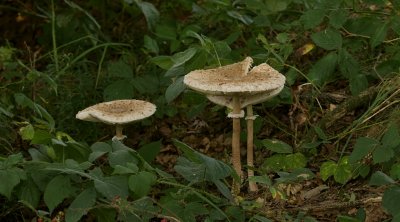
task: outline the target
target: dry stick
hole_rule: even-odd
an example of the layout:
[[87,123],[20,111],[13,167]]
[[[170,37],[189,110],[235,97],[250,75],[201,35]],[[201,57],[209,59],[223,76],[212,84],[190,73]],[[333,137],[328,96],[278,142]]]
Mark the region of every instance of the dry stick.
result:
[[238,97],[239,96],[233,96],[233,112],[232,110],[233,118],[233,122],[232,143],[232,163],[235,170],[240,179],[240,181],[236,181],[234,180],[232,187],[232,191],[235,195],[240,193],[240,185],[242,177],[241,165],[240,150],[240,118],[241,110],[240,101]]
[[[246,116],[247,124],[247,158],[248,174],[248,178],[253,177],[255,172],[251,169],[254,167],[254,159],[253,154],[254,156],[253,141],[253,136],[254,132],[253,131],[254,127],[253,126],[254,118],[252,105],[248,105],[247,108],[247,118]],[[249,190],[252,192],[256,192],[258,189],[257,185],[255,182],[249,181]]]

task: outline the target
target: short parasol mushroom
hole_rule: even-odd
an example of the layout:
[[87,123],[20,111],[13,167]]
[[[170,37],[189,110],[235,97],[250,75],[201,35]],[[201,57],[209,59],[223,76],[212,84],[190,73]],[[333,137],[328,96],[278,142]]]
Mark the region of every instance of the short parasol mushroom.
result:
[[[237,174],[242,178],[242,173],[240,157],[240,118],[244,118],[244,113],[241,108],[248,107],[248,124],[250,122],[248,144],[248,166],[253,167],[253,157],[252,120],[254,119],[251,105],[262,102],[279,93],[283,88],[285,81],[285,77],[277,71],[264,63],[251,69],[252,59],[248,57],[242,61],[234,64],[228,65],[213,69],[201,70],[196,70],[191,72],[185,76],[184,81],[185,85],[192,89],[200,92],[206,94],[209,100],[220,105],[226,106],[232,109],[232,112],[227,116],[233,118],[232,149],[232,164]],[[237,183],[233,183],[233,191],[236,195],[240,190],[240,185]],[[250,190],[256,190],[255,184],[250,185]],[[249,169],[250,177],[254,173]]]
[[140,100],[115,100],[113,101],[105,102],[94,105],[87,108],[81,111],[76,114],[76,118],[87,121],[96,122],[100,122],[105,123],[111,125],[115,125],[116,129],[116,134],[113,139],[123,140],[126,136],[124,136],[122,132],[124,123],[126,124],[138,121],[153,115],[156,110],[156,106],[152,103]]

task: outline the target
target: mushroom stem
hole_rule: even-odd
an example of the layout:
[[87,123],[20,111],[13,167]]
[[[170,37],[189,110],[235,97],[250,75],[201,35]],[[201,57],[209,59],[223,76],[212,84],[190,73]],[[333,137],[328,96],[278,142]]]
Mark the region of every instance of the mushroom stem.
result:
[[[254,118],[252,105],[248,105],[247,108],[247,118],[246,116],[247,124],[247,154],[248,178],[254,176],[254,172],[252,169],[254,166],[254,159],[253,154],[254,156],[253,145],[253,134],[254,125],[253,127]],[[249,191],[254,192],[258,190],[257,184],[254,182],[249,181]]]
[[117,140],[122,140],[126,137],[123,135],[123,126],[120,124],[116,124],[116,134],[114,138],[119,139]]
[[[240,181],[234,181],[233,183],[232,190],[234,194],[238,194],[240,191],[240,185],[242,177],[241,165],[240,150],[240,118],[237,116],[233,118],[233,123],[232,144],[232,163],[235,170],[240,179]],[[241,110],[240,101],[238,96],[234,96],[233,99],[233,109],[232,114],[234,115],[239,115],[241,114]]]

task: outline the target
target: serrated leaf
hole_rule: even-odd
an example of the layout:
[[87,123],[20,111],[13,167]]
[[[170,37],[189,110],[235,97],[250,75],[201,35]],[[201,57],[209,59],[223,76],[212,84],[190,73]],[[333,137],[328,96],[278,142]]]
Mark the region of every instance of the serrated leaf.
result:
[[19,184],[20,182],[20,176],[13,171],[15,170],[10,169],[6,169],[4,170],[0,170],[0,181],[4,181],[0,183],[0,194],[5,196],[9,199],[11,198],[11,194],[15,186]]
[[322,58],[315,64],[313,66],[310,71],[309,70],[308,76],[310,80],[318,85],[322,85],[332,78],[336,65],[338,57],[336,53],[332,52]]
[[362,74],[357,74],[350,78],[350,84],[349,82],[350,88],[351,94],[355,96],[360,94],[363,91],[367,89],[369,85],[366,76]]
[[131,79],[133,76],[133,71],[131,67],[127,64],[121,60],[117,60],[119,61],[109,63],[107,69],[110,76],[123,78],[127,79]]
[[19,200],[25,201],[31,205],[32,207],[37,208],[38,205],[40,200],[41,194],[41,192],[37,186],[33,181],[32,179],[29,179],[25,181],[19,186],[18,192],[18,196]]
[[82,216],[86,215],[91,208],[92,207],[93,207],[96,201],[96,191],[92,188],[88,188],[80,193],[74,200],[71,204],[66,211],[65,218],[66,222],[75,222],[80,220]]
[[370,39],[370,42],[371,48],[374,48],[380,44],[385,40],[389,26],[389,23],[387,22],[385,23],[380,25],[376,31],[373,34]]
[[288,6],[288,2],[285,0],[267,0],[263,2],[265,2],[265,6],[266,6],[268,10],[274,13],[281,11],[286,10],[287,6]]
[[129,81],[123,80],[118,80],[109,85],[104,89],[103,96],[105,101],[110,101],[120,99],[129,99],[133,98],[134,94],[133,87],[130,83]]
[[375,149],[375,147],[379,145],[379,141],[376,140],[371,138],[365,137],[361,137],[357,139],[357,140],[353,150],[350,156],[349,157],[349,163],[355,163],[360,160],[367,156],[367,155]]
[[109,200],[111,200],[116,197],[126,198],[127,197],[129,193],[128,188],[128,180],[126,176],[117,176],[103,177],[99,175],[93,176],[97,179],[94,180],[95,189],[105,197]]
[[315,44],[318,46],[327,50],[331,50],[338,49],[342,46],[342,38],[341,34],[337,30],[331,29],[326,29],[326,30],[316,33],[312,34],[311,37]]
[[396,125],[394,124],[392,124],[387,130],[382,138],[382,145],[386,147],[393,148],[394,148],[400,145],[400,136],[399,131]]
[[341,73],[345,78],[350,79],[357,75],[359,75],[360,71],[360,66],[357,60],[345,49],[340,49],[339,52],[338,62],[339,66],[338,67]]
[[321,179],[324,181],[326,181],[329,177],[334,175],[338,167],[336,163],[332,161],[329,161],[325,162],[321,165],[320,170]]
[[35,131],[33,126],[31,124],[27,124],[29,125],[20,128],[19,132],[23,140],[32,140],[34,136]]
[[262,143],[267,149],[277,153],[291,153],[293,152],[293,148],[291,146],[284,142],[279,140],[273,139],[266,139],[262,141]]
[[368,184],[372,186],[378,186],[390,184],[394,184],[396,182],[393,179],[384,173],[380,171],[375,171],[371,176],[370,180]]
[[347,21],[348,17],[348,10],[342,9],[336,9],[331,12],[329,16],[329,24],[333,26],[333,27],[337,29],[341,28],[346,21]]
[[301,153],[296,153],[292,154],[286,155],[285,160],[285,170],[293,170],[301,168],[304,168],[307,164],[307,160],[305,156]]
[[144,47],[151,52],[157,54],[159,53],[159,49],[157,41],[151,38],[150,36],[146,35],[144,37]]
[[377,146],[375,150],[373,151],[372,155],[374,164],[386,162],[390,160],[390,159],[394,157],[394,153],[393,149],[387,146]]
[[118,150],[109,154],[109,163],[111,167],[116,167],[114,166],[120,165],[124,166],[129,163],[137,164],[138,163],[138,159],[134,156],[131,154],[129,150]]
[[300,18],[304,25],[305,30],[306,29],[310,29],[315,27],[320,24],[323,20],[326,13],[326,10],[322,9],[311,9],[303,13],[303,14]]
[[168,87],[165,93],[165,97],[167,102],[169,103],[171,102],[181,94],[185,89],[186,88],[183,82],[183,78],[185,77],[179,77]]
[[395,163],[397,164],[394,164],[391,166],[390,175],[393,179],[397,180],[400,179],[400,163]]
[[155,183],[157,179],[156,175],[152,173],[144,171],[142,171],[138,173],[140,174],[135,175],[131,175],[128,182],[129,184],[129,188],[133,193],[134,191],[135,196],[139,197],[139,198],[147,195],[150,191],[152,187]]
[[60,175],[54,178],[48,183],[44,192],[44,201],[49,209],[51,213],[63,200],[71,195],[74,191],[74,189],[71,184],[70,180],[68,176]]

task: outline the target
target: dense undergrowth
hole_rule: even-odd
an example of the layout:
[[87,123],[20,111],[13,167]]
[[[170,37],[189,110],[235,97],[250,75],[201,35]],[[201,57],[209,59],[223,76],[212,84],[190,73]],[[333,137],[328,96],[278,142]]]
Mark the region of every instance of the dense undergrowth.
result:
[[[332,0],[205,0],[149,1],[131,0],[111,1],[101,0],[79,1],[5,1],[0,3],[0,25],[2,30],[0,43],[0,167],[1,221],[262,221],[364,221],[373,216],[361,203],[352,214],[343,209],[335,215],[321,216],[300,207],[296,210],[288,209],[295,191],[290,190],[300,184],[310,184],[336,189],[341,201],[364,201],[363,194],[357,196],[346,188],[366,184],[370,187],[382,187],[382,220],[400,221],[400,163],[398,156],[400,149],[400,0]],[[205,97],[186,89],[182,77],[192,70],[219,66],[239,61],[247,56],[254,58],[256,64],[266,62],[286,76],[287,82],[280,95],[254,108],[259,117],[256,121],[256,176],[248,179],[256,182],[263,188],[256,194],[249,194],[244,180],[240,196],[232,196],[229,187],[232,171],[225,154],[199,149],[205,140],[191,140],[187,135],[188,122],[206,122],[214,129],[194,135],[213,140],[207,143],[223,147],[216,137],[227,134],[224,121],[225,109],[210,104]],[[87,106],[104,101],[132,98],[146,100],[158,105],[154,116],[128,128],[126,142],[111,141],[110,128],[75,120],[75,114]],[[180,155],[170,166],[157,158],[172,149]],[[269,202],[282,206],[275,212]]]

